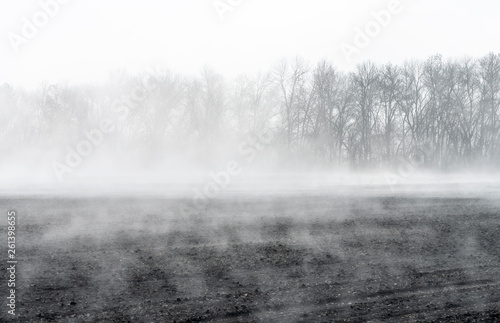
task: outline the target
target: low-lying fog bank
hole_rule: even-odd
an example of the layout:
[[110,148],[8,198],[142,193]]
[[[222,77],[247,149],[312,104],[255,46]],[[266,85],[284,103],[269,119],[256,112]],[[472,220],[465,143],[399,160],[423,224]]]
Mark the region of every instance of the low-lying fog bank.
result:
[[325,172],[309,173],[248,173],[242,174],[223,171],[215,172],[159,175],[146,173],[109,176],[82,176],[62,183],[47,181],[39,177],[21,177],[5,178],[0,184],[0,196],[95,196],[122,195],[193,198],[202,196],[209,199],[227,197],[237,194],[249,195],[318,194],[345,194],[362,195],[371,194],[394,195],[402,194],[449,195],[472,194],[478,196],[500,194],[500,174],[477,173],[441,174],[418,172],[404,177],[390,172],[380,173],[329,173]]

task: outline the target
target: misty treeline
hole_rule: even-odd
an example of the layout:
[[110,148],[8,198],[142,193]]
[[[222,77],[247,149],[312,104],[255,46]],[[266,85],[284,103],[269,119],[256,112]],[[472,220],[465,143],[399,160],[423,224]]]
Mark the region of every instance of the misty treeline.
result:
[[[112,118],[116,123],[115,131],[106,135],[99,149],[114,152],[135,153],[146,160],[166,158],[175,154],[196,161],[205,161],[226,150],[259,135],[265,128],[272,129],[273,137],[265,152],[266,158],[276,158],[279,162],[334,167],[373,168],[396,164],[409,157],[415,149],[425,151],[425,162],[422,167],[445,169],[474,166],[499,166],[500,146],[500,55],[491,53],[483,57],[445,60],[438,54],[424,61],[409,61],[400,65],[375,65],[367,61],[348,73],[338,70],[332,63],[325,61],[312,66],[300,58],[280,61],[272,71],[251,76],[244,75],[228,81],[208,67],[195,77],[176,75],[165,69],[131,76],[125,72],[115,72],[102,84],[86,85],[44,84],[31,91],[4,85],[0,89],[2,150],[5,155],[26,147],[49,151],[64,151],[65,147],[74,147],[91,129],[98,129],[103,118]],[[152,78],[154,86],[146,85]]]

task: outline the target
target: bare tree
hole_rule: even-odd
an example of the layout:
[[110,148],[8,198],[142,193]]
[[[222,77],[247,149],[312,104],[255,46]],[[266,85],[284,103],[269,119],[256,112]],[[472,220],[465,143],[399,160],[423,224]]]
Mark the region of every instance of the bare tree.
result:
[[379,77],[377,69],[373,63],[368,62],[358,66],[357,71],[353,76],[356,93],[356,105],[359,112],[360,149],[360,161],[363,166],[367,166],[372,161],[372,154],[371,143],[373,130],[376,126],[376,121],[375,114],[377,113],[376,108],[376,103],[378,87],[378,81]]

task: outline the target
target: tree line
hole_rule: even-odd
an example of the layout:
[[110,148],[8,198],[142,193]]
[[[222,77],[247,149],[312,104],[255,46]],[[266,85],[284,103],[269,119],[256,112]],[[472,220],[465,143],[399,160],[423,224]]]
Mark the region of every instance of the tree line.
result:
[[[491,53],[479,58],[444,59],[437,54],[424,61],[408,61],[400,65],[365,62],[349,73],[339,70],[332,62],[324,61],[312,66],[302,59],[282,60],[270,71],[253,75],[242,75],[229,81],[208,67],[196,76],[185,76],[158,69],[148,75],[114,72],[105,83],[88,85],[43,84],[35,90],[28,90],[5,84],[0,87],[2,154],[11,154],[22,148],[37,148],[41,150],[55,150],[78,141],[84,132],[96,128],[102,118],[113,115],[118,129],[107,140],[105,149],[137,153],[145,158],[163,158],[171,151],[193,160],[207,160],[252,134],[258,134],[263,128],[272,129],[274,135],[267,154],[283,162],[319,165],[327,167],[376,168],[394,164],[425,144],[423,167],[444,170],[476,166],[498,167],[500,154],[500,55]],[[120,114],[120,104],[130,107],[126,115]],[[144,86],[148,78],[154,80],[155,86]]]

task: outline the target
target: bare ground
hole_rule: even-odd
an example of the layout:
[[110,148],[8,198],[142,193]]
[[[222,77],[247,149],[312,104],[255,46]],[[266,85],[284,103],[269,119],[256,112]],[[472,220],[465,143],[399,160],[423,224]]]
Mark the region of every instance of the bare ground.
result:
[[[188,207],[190,201],[178,198],[126,197],[49,198],[45,197],[2,198],[0,203],[4,211],[15,209],[18,215],[17,238],[18,275],[16,319],[22,322],[363,322],[500,322],[500,205],[493,200],[476,197],[440,197],[397,195],[373,195],[361,197],[308,194],[239,196],[216,200],[205,210],[193,210]],[[12,320],[4,304],[0,320]],[[4,283],[0,293],[4,301],[8,293]],[[7,255],[4,242],[2,254]]]

